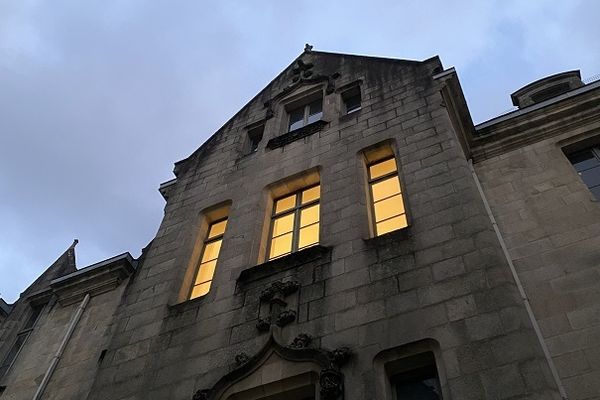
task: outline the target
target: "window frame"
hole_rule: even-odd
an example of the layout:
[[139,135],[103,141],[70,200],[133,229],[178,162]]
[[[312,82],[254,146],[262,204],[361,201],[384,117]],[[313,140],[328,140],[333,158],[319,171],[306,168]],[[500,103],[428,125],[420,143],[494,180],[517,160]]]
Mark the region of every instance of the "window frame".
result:
[[[320,210],[321,199],[320,182],[318,182],[278,197],[273,199],[272,209],[269,222],[270,226],[269,228],[268,243],[265,260],[269,261],[277,259],[319,244],[320,240],[320,225],[321,221]],[[291,247],[289,252],[273,257],[270,256],[274,237],[273,232],[275,226],[274,219],[293,214],[292,239]],[[300,218],[302,210],[309,208],[315,205],[319,205],[318,221],[306,226],[318,224],[319,240],[315,243],[299,248],[299,242],[301,226]],[[278,201],[291,196],[295,196],[295,203],[293,207],[278,213],[276,211],[276,205]],[[319,197],[302,205],[302,193],[319,186]],[[278,237],[290,233],[290,231],[278,236]]]
[[[205,238],[202,243],[202,250],[200,253],[193,277],[192,283],[188,292],[187,300],[193,300],[207,296],[210,292],[217,268],[223,242],[223,240],[229,221],[229,216],[227,216],[208,222]],[[196,281],[200,273],[203,262],[202,261],[208,245],[209,245],[218,241],[222,241],[215,259],[215,266],[210,280],[196,284]],[[225,227],[222,233],[213,237],[209,237],[211,229],[213,226],[224,221],[226,221]],[[210,281],[209,290],[204,294],[198,296],[192,297],[193,292],[195,288]],[[209,260],[205,263],[212,261],[214,260]]]
[[[584,180],[583,176],[583,172],[590,170],[596,169],[600,169],[600,145],[596,144],[567,153],[565,155],[571,166],[583,184],[585,185],[596,201],[600,201],[600,185],[591,186]],[[574,156],[585,152],[589,152],[599,165],[593,167],[580,170],[578,169],[572,159]],[[594,193],[597,191],[598,195]]]
[[[308,101],[296,107],[290,108],[287,112],[287,132],[292,132],[305,127],[310,124],[311,124],[323,119],[323,98],[324,97],[320,96]],[[292,129],[291,128],[291,119],[292,113],[300,109],[303,109],[303,113],[302,126]],[[319,100],[321,104],[320,113],[320,117],[315,121],[309,123],[308,121],[309,117],[314,114],[310,114],[310,106]]]
[[[359,83],[354,85],[346,89],[341,93],[341,97],[344,108],[344,115],[350,115],[356,113],[362,109],[362,96]],[[348,108],[348,100],[357,96],[359,100],[358,107],[350,110]]]
[[[30,312],[25,323],[16,335],[15,339],[0,363],[0,379],[7,375],[15,363],[30,337],[40,318],[46,304],[39,304],[37,305],[30,305]],[[9,356],[21,337],[24,337],[23,341],[8,364],[5,363],[8,361]]]
[[[374,161],[365,162],[366,170],[370,212],[372,221],[371,226],[373,237],[381,236],[393,232],[400,231],[409,227],[409,222],[405,198],[399,171],[397,159],[393,153],[392,154],[378,159]],[[390,217],[379,222],[390,220],[399,216],[404,216],[406,222],[406,226],[399,228],[380,234],[378,233],[377,226],[378,222],[376,216],[375,203],[376,203],[373,191],[373,188],[376,183],[384,181],[394,176],[397,178],[400,189],[399,195],[402,201],[403,213]],[[370,168],[375,165],[388,161],[393,159],[396,167],[395,170],[372,179]],[[385,198],[377,201],[382,201],[395,196],[395,194]]]

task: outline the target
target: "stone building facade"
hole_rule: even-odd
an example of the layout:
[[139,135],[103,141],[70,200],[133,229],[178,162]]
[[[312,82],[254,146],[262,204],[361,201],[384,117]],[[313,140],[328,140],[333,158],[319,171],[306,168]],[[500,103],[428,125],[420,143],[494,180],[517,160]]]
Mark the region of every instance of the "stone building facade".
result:
[[150,399],[329,400],[340,399],[600,399],[600,263],[599,252],[600,207],[594,196],[594,159],[600,139],[600,84],[583,84],[575,71],[544,79],[517,91],[512,97],[520,109],[474,127],[454,68],[444,70],[438,57],[419,62],[318,52],[308,48],[191,156],[175,164],[175,178],[159,187],[166,201],[161,228],[137,261],[126,253],[79,270],[75,266],[73,245],[12,305],[6,305],[0,318],[0,399]]

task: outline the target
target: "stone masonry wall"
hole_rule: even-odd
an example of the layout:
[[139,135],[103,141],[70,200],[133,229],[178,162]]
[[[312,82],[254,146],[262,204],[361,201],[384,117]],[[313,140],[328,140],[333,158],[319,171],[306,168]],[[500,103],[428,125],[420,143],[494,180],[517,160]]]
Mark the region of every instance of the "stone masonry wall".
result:
[[[110,331],[115,332],[88,399],[120,400],[190,399],[197,389],[208,388],[235,367],[235,354],[255,354],[269,336],[256,330],[259,308],[258,293],[271,282],[294,278],[301,286],[293,302],[298,319],[282,329],[281,338],[286,343],[303,331],[315,337],[315,346],[333,348],[342,345],[352,348],[353,358],[344,368],[346,400],[370,399],[378,389],[373,363],[386,350],[425,339],[436,340],[445,399],[559,399],[557,392],[511,277],[439,95],[439,84],[432,79],[433,71],[440,66],[437,58],[421,63],[314,53],[304,55],[303,60],[313,62],[315,71],[325,74],[340,73],[336,87],[361,79],[362,111],[340,118],[340,97],[335,93],[324,96],[324,119],[329,122],[322,131],[274,150],[265,149],[266,141],[284,132],[285,112],[275,103],[274,117],[266,122],[265,135],[258,152],[244,156],[245,126],[265,117],[264,103],[290,84],[292,73],[290,67],[218,132],[198,155],[187,160],[169,196],[162,224],[137,275],[127,289]],[[259,253],[270,211],[268,185],[317,167],[322,188],[320,233],[324,256],[301,261],[296,268],[281,270],[248,283],[238,281],[241,272],[262,262]],[[379,238],[369,238],[364,169],[359,153],[365,148],[392,138],[411,224],[410,228]],[[230,200],[229,220],[211,291],[207,296],[179,304],[179,294],[202,223],[202,210]]]
[[[595,131],[593,126],[581,126],[573,129],[565,126],[562,134],[480,162],[475,166],[518,272],[570,400],[600,399],[600,295],[600,206],[583,183],[561,149],[561,143]],[[600,122],[596,122],[596,134],[600,132]]]
[[[81,399],[86,397],[94,379],[101,351],[107,344],[107,330],[126,284],[122,284],[119,288],[91,298],[46,389],[42,398],[46,400]],[[17,358],[6,380],[7,389],[2,395],[3,400],[20,400],[31,399],[36,391],[53,357],[56,353],[79,303],[63,307],[55,302],[51,305],[47,305],[26,344]]]

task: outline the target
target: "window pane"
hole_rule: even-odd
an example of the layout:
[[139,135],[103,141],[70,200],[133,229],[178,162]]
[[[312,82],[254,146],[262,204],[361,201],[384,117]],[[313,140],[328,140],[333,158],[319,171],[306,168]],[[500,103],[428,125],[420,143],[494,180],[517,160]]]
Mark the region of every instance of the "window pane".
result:
[[269,259],[274,258],[284,254],[290,253],[292,248],[292,233],[289,233],[272,239],[270,249],[269,255]]
[[594,156],[591,150],[586,150],[570,155],[569,158],[570,161],[578,172],[587,169],[600,165],[600,161]]
[[275,209],[275,213],[278,214],[281,212],[291,209],[295,206],[296,202],[296,195],[292,195],[278,200],[276,202]]
[[589,188],[600,185],[600,166],[594,168],[578,173]]
[[370,178],[374,179],[387,174],[393,172],[397,170],[395,160],[394,158],[369,166],[369,170]]
[[273,229],[272,236],[274,237],[279,236],[285,233],[291,232],[293,230],[294,218],[294,213],[273,219]]
[[596,200],[600,201],[600,186],[598,186],[590,189]]
[[43,307],[44,306],[36,306],[32,308],[31,313],[23,329],[28,329],[33,327],[39,316]]
[[303,107],[293,110],[289,113],[289,130],[291,131],[295,129],[297,129],[303,126],[304,124],[304,107]]
[[320,198],[320,185],[303,191],[301,199],[302,204],[305,204],[312,201],[317,200]]
[[204,250],[201,262],[202,263],[212,260],[214,260],[218,258],[219,253],[222,241],[223,240],[217,240],[217,241],[206,244]]
[[299,239],[298,248],[300,249],[314,244],[318,244],[319,240],[319,224],[317,223],[300,229],[299,235]]
[[311,206],[301,210],[300,222],[300,226],[303,227],[315,223],[319,221],[319,208],[320,210],[319,204],[315,204],[317,205]]
[[377,223],[385,219],[404,213],[404,208],[402,199],[401,195],[397,195],[378,202],[374,203],[375,213],[375,219]]
[[215,223],[211,225],[209,230],[208,239],[213,238],[217,236],[219,236],[223,234],[225,230],[227,222],[227,220],[223,220],[223,221]]
[[400,193],[400,187],[399,180],[397,176],[392,176],[391,178],[385,179],[374,184],[372,184],[373,200],[378,201],[384,198]]
[[322,112],[322,99],[319,99],[309,104],[309,116],[319,114],[323,113]]
[[407,227],[408,226],[407,219],[405,214],[399,216],[388,219],[380,222],[376,224],[376,235],[382,235],[389,232]]
[[361,99],[360,94],[356,94],[348,97],[345,99],[346,111],[348,114],[352,112],[357,111],[361,109]]
[[20,350],[28,336],[30,332],[22,333],[22,334],[18,335],[16,341],[8,353],[5,357],[2,364],[2,368],[9,368],[12,363],[18,354]]
[[214,260],[201,264],[194,284],[197,284],[209,281],[213,279],[215,268],[218,260]]
[[210,289],[211,283],[210,281],[194,286],[194,287],[191,294],[190,299],[193,299],[202,296],[206,295],[209,291]]

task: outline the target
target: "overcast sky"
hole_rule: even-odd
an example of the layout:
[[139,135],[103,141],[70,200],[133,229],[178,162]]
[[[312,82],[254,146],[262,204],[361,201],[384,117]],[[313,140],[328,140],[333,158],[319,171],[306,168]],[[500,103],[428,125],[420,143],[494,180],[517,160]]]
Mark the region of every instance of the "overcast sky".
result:
[[172,179],[172,164],[190,154],[298,55],[307,41],[317,50],[422,60],[439,54],[446,68],[456,66],[474,120],[479,123],[511,107],[509,94],[521,86],[546,75],[579,68],[584,78],[600,73],[600,2],[596,1],[378,1],[302,2],[216,1],[211,5],[204,1],[70,1],[0,0],[0,295],[10,303],[78,237],[77,256],[79,268],[129,250],[135,258],[154,235],[161,220],[164,201],[156,189],[161,182]]

